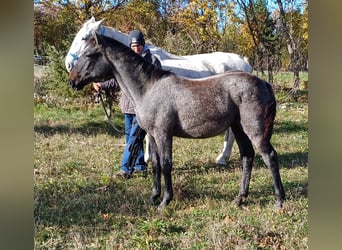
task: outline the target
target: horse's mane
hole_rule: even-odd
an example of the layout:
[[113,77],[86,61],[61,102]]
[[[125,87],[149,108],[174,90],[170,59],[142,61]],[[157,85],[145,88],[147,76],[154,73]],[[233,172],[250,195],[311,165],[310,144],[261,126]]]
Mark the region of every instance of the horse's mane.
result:
[[[148,47],[150,49],[154,51],[158,51],[157,53],[160,58],[176,59],[182,59],[182,57],[171,53],[162,48],[158,47],[157,46],[152,44],[149,40],[146,40],[146,44]],[[106,26],[102,25],[101,28],[102,31],[102,28],[110,30],[112,32],[120,35],[127,38],[128,41],[128,34],[125,33],[115,28],[108,26]],[[106,37],[111,37],[110,35],[106,35]],[[103,33],[99,33],[99,34],[104,35]]]
[[122,43],[113,38],[97,34],[97,38],[104,43],[105,46],[115,46],[115,48],[121,55],[121,53],[133,58],[135,63],[134,67],[136,67],[135,70],[137,70],[145,74],[151,80],[159,79],[165,76],[168,76],[174,73],[171,72],[157,67],[151,63],[149,62],[141,56],[135,53],[133,50]]
[[[102,26],[99,27],[103,27],[112,31],[116,33],[118,33],[126,37],[127,37],[128,40],[128,35],[127,34],[116,29],[112,27],[108,26],[106,26],[102,25]],[[110,38],[109,36],[108,38]]]
[[124,34],[126,34],[112,27],[103,25],[105,27],[113,31],[118,32]]

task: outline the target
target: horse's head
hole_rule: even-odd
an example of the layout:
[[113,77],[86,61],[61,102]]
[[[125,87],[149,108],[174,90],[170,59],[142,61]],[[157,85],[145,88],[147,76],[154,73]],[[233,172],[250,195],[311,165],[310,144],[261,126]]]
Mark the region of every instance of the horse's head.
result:
[[87,45],[87,43],[92,36],[92,33],[97,32],[101,28],[101,24],[104,20],[104,19],[97,21],[96,22],[94,17],[92,17],[92,18],[85,22],[75,37],[72,43],[68,53],[65,59],[65,63],[66,69],[67,69],[69,73],[73,68],[75,65],[77,61],[84,51]]
[[102,42],[96,33],[92,33],[94,34],[86,44],[85,49],[81,56],[79,57],[78,62],[74,66],[70,72],[69,77],[69,82],[72,88],[79,90],[83,89],[83,87],[91,82],[94,82],[106,80],[112,78],[113,76],[111,65],[108,61],[106,55],[106,47],[102,46]]

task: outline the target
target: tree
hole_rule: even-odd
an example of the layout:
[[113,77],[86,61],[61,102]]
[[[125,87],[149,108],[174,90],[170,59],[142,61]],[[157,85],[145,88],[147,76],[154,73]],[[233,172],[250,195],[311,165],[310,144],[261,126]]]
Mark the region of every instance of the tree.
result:
[[301,67],[301,42],[302,38],[299,34],[300,26],[302,25],[298,25],[300,18],[299,11],[294,9],[295,4],[293,0],[290,1],[289,8],[288,12],[286,12],[282,1],[280,0],[276,0],[279,8],[279,20],[280,24],[283,34],[286,39],[287,47],[289,55],[290,60],[291,70],[294,74],[294,81],[293,88],[292,93],[293,91],[294,96],[297,96],[299,91],[299,74]]
[[166,28],[162,19],[162,16],[159,10],[159,1],[154,1],[132,0],[127,3],[119,8],[115,12],[109,13],[110,17],[106,18],[106,25],[108,25],[116,28],[123,32],[128,33],[133,29],[137,29],[141,30],[144,34],[146,39],[155,44],[162,44],[166,33]]
[[216,51],[220,40],[220,34],[218,28],[218,23],[217,10],[218,6],[216,1],[212,0],[207,1],[201,0],[191,0],[188,4],[184,5],[180,5],[180,9],[170,18],[171,23],[178,28],[178,29],[190,42],[190,46],[193,50],[192,53],[200,53]]
[[301,20],[301,22],[299,25],[301,31],[299,37],[300,35],[301,47],[300,45],[301,55],[301,68],[303,71],[307,71],[308,69],[308,5],[307,0],[305,0],[304,4],[303,2],[304,9]]
[[234,52],[247,57],[255,69],[262,72],[268,70],[268,80],[272,82],[272,71],[280,69],[289,69],[294,72],[295,80],[294,89],[299,88],[299,70],[307,70],[308,21],[307,0],[300,4],[298,0],[281,1],[267,0],[240,0],[236,1],[226,0],[170,0],[94,0],[35,0],[34,11],[34,52],[45,55],[48,47],[52,46],[63,55],[67,53],[74,36],[84,22],[92,16],[99,20],[105,18],[104,24],[115,28],[126,33],[133,29],[139,29],[143,31],[148,41],[175,54],[182,55],[219,51]]
[[99,19],[108,13],[111,13],[129,0],[119,0],[115,1],[105,0],[80,0],[76,1],[70,0],[41,0],[39,1],[35,1],[34,10],[34,39],[35,50],[44,54],[47,46],[54,46],[57,50],[66,51],[70,45],[74,35],[82,24],[93,16],[97,19]]
[[35,6],[34,11],[34,40],[35,50],[37,53],[45,55],[46,51],[48,45],[54,46],[60,50],[64,50],[63,41],[68,38],[69,28],[66,22],[59,22],[61,13],[61,9],[57,6],[49,6],[47,1],[37,6]]
[[264,0],[258,0],[254,1],[250,0],[237,0],[238,4],[243,11],[248,29],[254,45],[255,54],[257,55],[255,59],[255,68],[260,71],[264,75],[264,69],[267,68],[268,76],[268,81],[273,83],[273,67],[275,59],[275,55],[277,50],[276,47],[279,42],[279,38],[277,33],[275,31],[275,25],[271,17],[271,13],[268,11],[266,1]]

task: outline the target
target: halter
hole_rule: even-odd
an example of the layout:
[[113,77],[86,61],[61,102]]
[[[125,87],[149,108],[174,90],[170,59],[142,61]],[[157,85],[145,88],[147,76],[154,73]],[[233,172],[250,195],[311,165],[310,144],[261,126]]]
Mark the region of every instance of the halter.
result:
[[69,53],[68,55],[72,56],[74,60],[78,60],[79,58],[79,56],[73,53]]

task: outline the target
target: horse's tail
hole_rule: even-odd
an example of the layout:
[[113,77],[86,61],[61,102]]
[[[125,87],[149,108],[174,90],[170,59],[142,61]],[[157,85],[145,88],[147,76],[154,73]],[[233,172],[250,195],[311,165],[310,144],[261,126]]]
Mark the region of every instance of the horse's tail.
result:
[[265,81],[265,84],[268,91],[271,99],[270,100],[266,106],[264,112],[264,129],[264,135],[263,137],[268,140],[270,140],[273,133],[274,119],[275,121],[276,111],[276,101],[274,93],[272,87],[269,83]]

